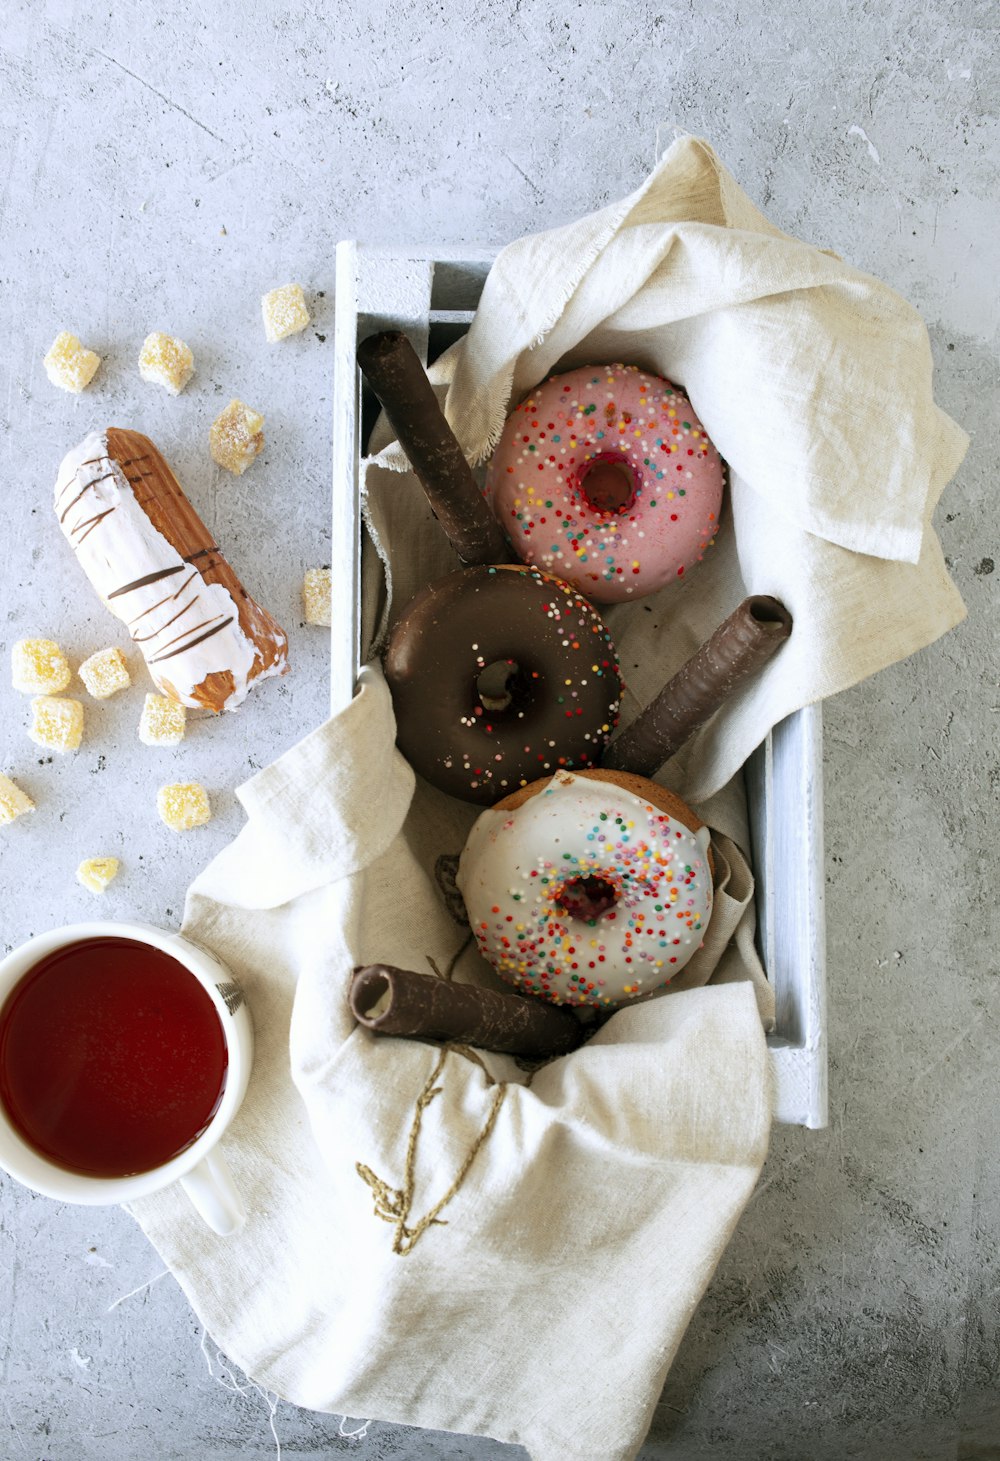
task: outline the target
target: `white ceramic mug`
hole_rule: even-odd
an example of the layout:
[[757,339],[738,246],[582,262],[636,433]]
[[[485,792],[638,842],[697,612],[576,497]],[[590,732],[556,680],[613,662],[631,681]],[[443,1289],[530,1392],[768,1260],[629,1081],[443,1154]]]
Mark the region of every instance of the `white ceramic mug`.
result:
[[216,1009],[227,1045],[227,1074],[222,1098],[208,1126],[192,1144],[170,1161],[144,1172],[124,1177],[93,1177],[72,1172],[49,1161],[21,1138],[0,1101],[0,1167],[30,1189],[61,1201],[92,1205],[125,1203],[160,1190],[179,1180],[202,1218],[223,1237],[236,1231],[245,1220],[245,1211],[231,1175],[216,1145],[236,1114],[247,1089],[253,1054],[253,1026],[241,987],[228,969],[212,954],[177,933],[170,933],[142,923],[93,922],[67,926],[32,938],[0,961],[0,1008],[28,970],[59,949],[96,937],[134,940],[160,950],[178,962],[200,982]]

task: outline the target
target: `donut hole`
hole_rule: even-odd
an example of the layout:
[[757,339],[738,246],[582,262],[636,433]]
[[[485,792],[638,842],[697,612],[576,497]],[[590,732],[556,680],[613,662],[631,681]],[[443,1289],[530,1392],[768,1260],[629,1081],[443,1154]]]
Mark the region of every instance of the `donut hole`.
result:
[[496,714],[512,709],[516,711],[525,709],[531,700],[528,679],[514,659],[492,661],[482,669],[476,678],[476,689],[480,702],[484,709]]
[[614,455],[605,454],[593,458],[580,469],[578,483],[581,492],[589,507],[596,512],[607,514],[620,514],[629,510],[635,501],[638,484],[632,468],[625,459]]
[[556,905],[566,915],[588,922],[593,922],[616,905],[618,897],[616,889],[609,881],[597,875],[573,878],[565,884],[554,899]]

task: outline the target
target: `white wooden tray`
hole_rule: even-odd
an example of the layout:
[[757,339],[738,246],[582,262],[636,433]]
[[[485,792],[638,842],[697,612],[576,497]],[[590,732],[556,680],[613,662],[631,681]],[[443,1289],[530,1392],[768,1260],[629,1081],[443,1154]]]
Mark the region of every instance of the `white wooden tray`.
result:
[[[745,766],[757,903],[759,952],[776,994],[776,1030],[768,1039],[775,1090],[775,1118],[815,1129],[827,1124],[827,1074],[821,709],[812,707],[794,714],[774,728]],[[493,255],[471,250],[401,253],[347,242],[337,248],[333,449],[333,544],[351,545],[335,566],[331,671],[331,706],[334,713],[347,706],[354,693],[360,660],[360,590],[361,522],[359,506],[359,465],[363,440],[371,423],[373,405],[362,385],[356,359],[357,342],[374,332],[391,328],[405,329],[422,359],[433,358],[469,328]]]

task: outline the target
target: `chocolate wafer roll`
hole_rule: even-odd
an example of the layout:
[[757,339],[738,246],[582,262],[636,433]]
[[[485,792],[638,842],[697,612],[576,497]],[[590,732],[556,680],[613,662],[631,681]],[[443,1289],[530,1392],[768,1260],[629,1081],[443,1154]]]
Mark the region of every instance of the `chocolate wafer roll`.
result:
[[450,981],[381,963],[356,969],[349,996],[352,1011],[360,1024],[377,1034],[463,1042],[488,1051],[517,1055],[531,1059],[543,1059],[569,1053],[581,1043],[587,1030],[570,1010],[523,997]]
[[425,371],[408,337],[397,330],[369,336],[358,346],[357,357],[362,372],[381,403],[445,533],[462,560],[471,566],[510,562],[512,557],[498,522],[476,482],[461,447],[446,420]]
[[792,632],[792,616],[779,601],[766,595],[746,598],[656,696],[634,722],[609,745],[602,759],[603,767],[650,777],[720,708],[723,703],[772,657]]

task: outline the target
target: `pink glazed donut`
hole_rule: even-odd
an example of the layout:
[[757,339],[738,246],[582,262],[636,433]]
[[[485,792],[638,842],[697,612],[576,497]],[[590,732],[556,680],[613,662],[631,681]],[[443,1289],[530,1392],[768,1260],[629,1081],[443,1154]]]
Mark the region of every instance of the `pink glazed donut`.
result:
[[548,378],[509,416],[487,474],[486,489],[496,514],[521,560],[567,581],[595,602],[614,602],[647,595],[679,577],[700,560],[716,534],[723,489],[723,463],[686,397],[667,381],[638,367],[619,365],[586,367]]

